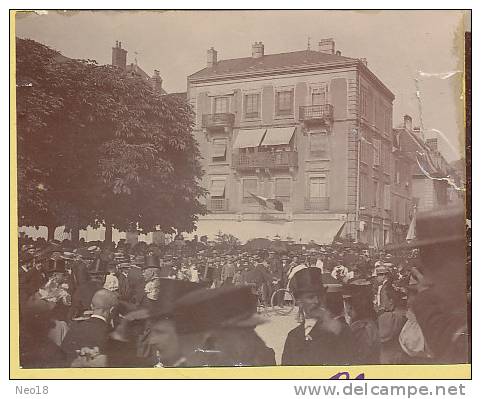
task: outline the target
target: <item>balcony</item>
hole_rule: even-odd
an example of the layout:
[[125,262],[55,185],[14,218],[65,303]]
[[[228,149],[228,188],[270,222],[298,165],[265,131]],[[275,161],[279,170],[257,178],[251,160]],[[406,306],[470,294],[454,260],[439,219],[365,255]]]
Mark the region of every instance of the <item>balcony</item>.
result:
[[298,166],[298,153],[294,151],[285,151],[283,152],[261,152],[245,154],[233,154],[233,159],[232,163],[233,167],[239,170],[248,170],[260,168],[273,169],[289,169]]
[[333,117],[333,106],[329,104],[320,105],[302,106],[299,107],[299,120],[308,123],[312,123],[321,122],[325,123],[328,121],[332,121]]
[[202,118],[202,127],[207,129],[214,128],[220,128],[231,127],[234,125],[235,115],[231,113],[217,113],[215,114],[204,114]]
[[228,199],[224,198],[209,198],[207,202],[207,209],[212,212],[218,212],[227,211],[228,209]]
[[325,211],[329,209],[329,197],[319,197],[315,198],[305,198],[305,208],[306,210],[315,211]]

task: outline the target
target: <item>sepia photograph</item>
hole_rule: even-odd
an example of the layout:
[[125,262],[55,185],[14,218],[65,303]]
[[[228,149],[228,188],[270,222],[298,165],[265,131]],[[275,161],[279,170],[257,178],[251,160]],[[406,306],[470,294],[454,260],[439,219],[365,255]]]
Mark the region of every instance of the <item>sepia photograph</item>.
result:
[[15,188],[10,193],[11,236],[10,273],[10,373],[13,378],[169,378],[180,368],[186,378],[471,378],[471,10],[64,10],[10,11],[11,74],[10,173]]

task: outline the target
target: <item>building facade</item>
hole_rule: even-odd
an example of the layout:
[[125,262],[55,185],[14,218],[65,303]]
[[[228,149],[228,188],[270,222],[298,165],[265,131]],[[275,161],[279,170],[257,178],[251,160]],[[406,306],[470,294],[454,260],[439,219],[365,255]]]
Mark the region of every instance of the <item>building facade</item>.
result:
[[450,192],[451,188],[446,181],[438,179],[452,174],[450,166],[438,149],[437,138],[424,139],[419,128],[413,127],[412,123],[412,119],[409,115],[405,115],[402,126],[394,129],[394,135],[399,145],[400,151],[413,161],[412,176],[412,185],[411,194],[413,206],[416,206],[416,211],[426,211],[450,204],[452,201]]
[[[209,214],[199,219],[197,234],[212,237],[219,231],[233,234],[243,240],[256,237],[291,239],[298,242],[330,243],[337,233],[378,246],[390,241],[392,231],[391,214],[392,150],[392,103],[395,95],[368,69],[366,61],[342,56],[332,39],[324,39],[319,44],[319,49],[267,55],[262,42],[252,44],[252,57],[218,61],[216,49],[207,50],[207,67],[188,77],[187,97],[196,114],[194,133],[199,143],[205,173],[203,184],[209,191],[207,203]],[[251,194],[279,200],[283,205],[283,211],[268,210],[260,205]]]

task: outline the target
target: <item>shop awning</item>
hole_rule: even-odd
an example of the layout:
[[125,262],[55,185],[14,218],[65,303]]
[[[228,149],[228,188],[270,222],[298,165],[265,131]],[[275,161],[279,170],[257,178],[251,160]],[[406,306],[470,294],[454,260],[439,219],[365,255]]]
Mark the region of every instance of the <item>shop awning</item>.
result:
[[213,150],[212,157],[225,157],[226,155],[226,144],[224,143],[220,144],[214,144],[213,146]]
[[276,235],[284,241],[288,237],[292,238],[297,244],[308,244],[311,240],[318,244],[325,245],[331,244],[338,233],[344,225],[344,221],[334,220],[325,220],[315,221],[301,220],[272,222],[262,221],[244,221],[240,222],[233,220],[201,220],[196,222],[197,230],[191,234],[201,235],[207,235],[209,240],[214,240],[219,231],[236,236],[244,243],[251,239],[258,238],[268,238],[272,240]]
[[211,196],[216,197],[223,197],[225,192],[225,187],[226,181],[224,180],[213,180],[212,183],[210,191]]
[[296,127],[284,127],[280,128],[269,128],[261,145],[263,146],[284,145],[288,145],[295,131]]
[[245,148],[252,147],[258,147],[266,131],[265,127],[264,129],[243,129],[239,130],[236,140],[233,147],[235,149]]

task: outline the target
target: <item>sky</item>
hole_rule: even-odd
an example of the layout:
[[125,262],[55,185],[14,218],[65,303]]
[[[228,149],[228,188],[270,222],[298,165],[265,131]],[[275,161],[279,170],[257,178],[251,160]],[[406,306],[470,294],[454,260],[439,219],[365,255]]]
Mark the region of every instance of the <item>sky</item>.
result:
[[333,38],[342,55],[355,58],[367,58],[368,66],[395,95],[393,122],[394,126],[400,125],[405,114],[411,115],[415,126],[422,124],[426,137],[438,136],[440,149],[448,161],[457,160],[464,151],[462,74],[463,68],[463,34],[470,19],[461,11],[299,11],[92,11],[27,13],[16,16],[16,36],[36,40],[59,51],[67,57],[83,59],[94,59],[101,64],[111,63],[111,49],[117,40],[122,41],[122,47],[128,50],[127,62],[131,64],[136,56],[138,64],[150,75],[158,68],[163,79],[163,87],[168,92],[186,91],[186,76],[206,67],[206,50],[212,46],[217,50],[219,59],[250,57],[252,42],[263,41],[266,54],[279,53],[307,49],[308,40],[313,51],[321,38]]

